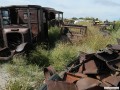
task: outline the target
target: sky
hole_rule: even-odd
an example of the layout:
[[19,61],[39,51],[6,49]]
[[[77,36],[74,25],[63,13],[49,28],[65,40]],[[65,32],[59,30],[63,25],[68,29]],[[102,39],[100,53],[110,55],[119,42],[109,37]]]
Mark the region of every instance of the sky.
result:
[[45,7],[51,7],[57,9],[55,10],[63,11],[64,13],[64,18],[68,18],[77,17],[77,18],[84,17],[91,17],[98,18],[102,20],[120,20],[120,1],[118,0],[0,0],[0,6],[17,5],[39,5]]

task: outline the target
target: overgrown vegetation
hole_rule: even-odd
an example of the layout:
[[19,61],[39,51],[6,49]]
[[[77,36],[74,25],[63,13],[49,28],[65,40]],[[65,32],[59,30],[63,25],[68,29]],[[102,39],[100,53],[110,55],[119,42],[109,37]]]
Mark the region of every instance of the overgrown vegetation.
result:
[[14,56],[13,60],[10,62],[6,64],[5,65],[6,70],[7,70],[10,75],[10,78],[7,85],[6,86],[6,90],[30,90],[37,89],[40,85],[44,79],[43,76],[42,69],[38,67],[40,66],[29,64],[28,64],[26,60],[27,60],[25,56],[24,58],[21,54],[20,56],[16,55],[17,56]]
[[51,27],[48,32],[49,36],[49,44],[50,48],[55,47],[55,43],[59,40],[60,36],[60,27],[59,29],[56,25],[55,27]]
[[105,47],[108,44],[117,44],[116,39],[117,38],[119,38],[120,34],[120,29],[118,28],[119,29],[115,32],[111,33],[111,35],[109,36],[103,37],[102,33],[99,32],[99,27],[93,27],[90,22],[83,22],[79,23],[79,24],[88,26],[88,30],[87,35],[82,41],[73,45],[71,45],[67,43],[66,44],[59,41],[59,35],[60,29],[57,27],[52,28],[49,30],[50,44],[52,48],[46,49],[43,48],[47,46],[37,46],[35,50],[34,50],[30,53],[29,57],[25,57],[22,55],[18,55],[14,56],[13,60],[5,64],[5,67],[9,74],[10,74],[10,78],[6,87],[7,90],[34,90],[40,87],[44,79],[42,71],[42,68],[46,66],[51,65],[58,71],[59,71],[63,70],[68,63],[79,54],[79,51],[82,51],[88,53],[94,52]]

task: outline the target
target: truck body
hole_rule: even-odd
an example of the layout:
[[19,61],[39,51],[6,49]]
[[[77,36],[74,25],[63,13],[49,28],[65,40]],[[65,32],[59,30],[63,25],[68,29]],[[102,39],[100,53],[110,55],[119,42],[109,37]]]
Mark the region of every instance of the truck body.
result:
[[[11,50],[15,50],[19,45],[25,43],[29,43],[33,44],[37,42],[47,41],[48,39],[48,23],[53,19],[55,19],[56,15],[56,14],[60,14],[59,11],[54,10],[56,9],[50,10],[52,9],[47,9],[44,7],[43,7],[36,5],[12,5],[14,6],[10,6],[0,7],[0,49],[3,48],[9,48]],[[26,44],[22,45],[24,46]]]

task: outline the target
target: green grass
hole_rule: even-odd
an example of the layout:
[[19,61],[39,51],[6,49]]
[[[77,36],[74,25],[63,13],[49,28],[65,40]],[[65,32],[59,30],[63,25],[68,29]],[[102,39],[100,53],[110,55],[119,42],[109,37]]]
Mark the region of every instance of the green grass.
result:
[[64,69],[67,63],[68,63],[74,58],[75,58],[78,52],[77,52],[76,48],[68,44],[57,43],[55,48],[54,49],[50,51],[50,58],[49,56],[51,64],[54,66],[57,71],[60,71]]
[[79,51],[82,51],[88,53],[96,52],[98,50],[104,48],[108,44],[117,44],[116,39],[117,38],[119,38],[120,34],[120,30],[119,28],[116,32],[112,32],[111,35],[112,36],[103,37],[103,35],[99,32],[99,28],[97,27],[93,27],[90,22],[82,22],[79,24],[88,26],[88,30],[87,35],[81,42],[77,43],[77,42],[73,45],[68,44],[70,43],[66,43],[66,44],[59,41],[59,35],[60,29],[56,27],[49,30],[50,44],[52,48],[48,49],[48,50],[43,48],[47,46],[37,46],[35,50],[34,50],[30,53],[29,58],[27,56],[27,58],[22,55],[21,56],[17,55],[14,57],[12,61],[5,64],[5,67],[6,69],[9,73],[11,77],[11,78],[6,86],[7,90],[34,90],[39,87],[40,87],[44,79],[42,68],[46,66],[51,65],[59,72],[63,70],[67,64],[71,62],[73,58],[75,58],[79,53]]
[[9,90],[33,90],[34,87],[34,89],[40,87],[40,85],[43,81],[44,79],[43,74],[41,68],[39,68],[39,66],[31,64],[28,64],[25,57],[21,56],[17,56],[17,55],[13,58],[12,62],[8,62],[10,63],[5,64],[5,67],[7,71],[10,75],[10,78],[6,86],[6,89]]

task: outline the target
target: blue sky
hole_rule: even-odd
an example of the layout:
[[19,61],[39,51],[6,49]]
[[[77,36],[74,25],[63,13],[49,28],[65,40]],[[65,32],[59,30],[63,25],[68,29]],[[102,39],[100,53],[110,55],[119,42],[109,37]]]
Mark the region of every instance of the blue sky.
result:
[[119,13],[120,7],[120,1],[118,0],[0,0],[0,6],[15,5],[25,5],[29,4],[40,5],[46,7],[52,7],[56,9],[57,10],[63,11],[64,12],[64,16],[65,18],[78,17],[78,18],[81,17],[93,17],[100,18],[102,20],[107,20],[105,19],[112,20],[120,20],[120,11]]

